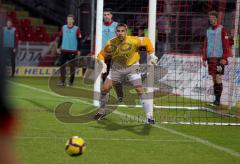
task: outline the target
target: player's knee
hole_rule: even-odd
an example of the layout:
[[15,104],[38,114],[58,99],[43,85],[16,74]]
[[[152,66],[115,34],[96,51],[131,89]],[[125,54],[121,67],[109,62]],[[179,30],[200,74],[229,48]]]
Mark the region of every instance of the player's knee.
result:
[[222,83],[222,80],[220,75],[219,75],[217,76],[216,77],[216,83],[219,83],[217,84]]
[[216,82],[216,75],[212,75],[212,80],[215,85]]
[[101,91],[105,93],[108,93],[110,89],[108,86],[103,86]]
[[106,92],[105,93],[109,92],[111,88],[111,84],[107,83],[104,83],[103,87],[102,88],[102,92]]
[[138,95],[142,95],[144,92],[144,90],[142,86],[136,86],[135,89],[138,94]]

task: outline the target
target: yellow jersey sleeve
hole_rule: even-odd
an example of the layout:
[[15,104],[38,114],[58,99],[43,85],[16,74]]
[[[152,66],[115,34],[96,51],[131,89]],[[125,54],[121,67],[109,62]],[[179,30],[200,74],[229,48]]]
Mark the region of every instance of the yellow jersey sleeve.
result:
[[102,60],[102,62],[105,58],[105,52],[103,48],[98,55],[97,58],[98,60]]
[[146,47],[146,50],[149,55],[154,52],[154,49],[152,44],[149,38],[147,37],[139,37],[140,41],[140,46],[145,47]]
[[105,60],[106,54],[107,53],[106,50],[109,46],[110,45],[110,41],[108,41],[105,46],[100,52],[99,54],[98,52],[98,56],[97,59],[100,60]]

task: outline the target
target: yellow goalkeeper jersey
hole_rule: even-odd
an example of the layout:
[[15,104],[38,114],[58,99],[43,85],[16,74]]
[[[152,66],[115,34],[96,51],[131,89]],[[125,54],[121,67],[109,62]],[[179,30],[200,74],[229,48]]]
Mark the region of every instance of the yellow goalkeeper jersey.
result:
[[139,47],[146,47],[147,53],[150,54],[154,52],[154,49],[150,40],[148,37],[127,36],[126,36],[125,40],[121,42],[117,37],[114,38],[108,41],[106,45],[101,51],[98,55],[98,60],[103,60],[106,58],[111,57],[114,64],[115,63],[116,63],[124,67],[127,67],[132,65],[138,62],[140,58],[139,51]]

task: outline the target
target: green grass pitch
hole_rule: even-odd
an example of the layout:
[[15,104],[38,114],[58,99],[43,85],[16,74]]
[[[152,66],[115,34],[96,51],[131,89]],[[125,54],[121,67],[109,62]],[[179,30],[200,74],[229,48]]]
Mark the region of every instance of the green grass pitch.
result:
[[[66,102],[72,102],[71,114],[76,117],[83,113],[89,112],[93,109],[92,100],[86,97],[78,98],[66,97],[60,96],[50,90],[47,78],[14,78],[9,80],[9,84],[10,92],[8,96],[14,108],[19,110],[19,118],[21,123],[20,130],[15,138],[15,144],[20,160],[25,164],[40,164],[44,163],[55,164],[77,164],[81,163],[94,164],[130,164],[134,163],[145,164],[176,164],[226,164],[235,164],[240,163],[240,127],[236,126],[218,126],[196,125],[178,125],[162,124],[158,122],[155,126],[146,125],[142,123],[143,110],[140,108],[119,108],[104,120],[98,122],[94,121],[90,121],[87,123],[77,123],[77,119],[73,119],[74,123],[65,123],[56,118],[55,113],[55,108],[60,104]],[[159,121],[164,121],[167,117],[175,119],[179,121],[215,121],[225,121],[229,122],[234,121],[211,113],[198,111],[194,112],[182,111],[156,110],[155,114],[158,116]],[[87,144],[87,150],[82,156],[76,157],[70,157],[64,151],[64,145],[68,138],[76,135],[84,138]],[[84,86],[80,80],[76,78],[76,86],[91,90],[92,86]]]

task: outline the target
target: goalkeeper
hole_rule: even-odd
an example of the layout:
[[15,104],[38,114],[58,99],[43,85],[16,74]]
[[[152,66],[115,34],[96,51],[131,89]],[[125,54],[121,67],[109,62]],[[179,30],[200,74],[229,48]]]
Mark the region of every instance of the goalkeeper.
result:
[[148,54],[150,55],[150,60],[148,61],[152,64],[156,64],[158,58],[153,54],[154,50],[149,38],[145,37],[127,36],[127,24],[119,23],[116,27],[116,37],[108,41],[105,47],[101,51],[98,55],[98,60],[100,64],[101,64],[103,68],[101,73],[105,73],[107,69],[107,65],[104,63],[104,59],[110,56],[112,57],[112,66],[106,80],[103,85],[101,93],[100,102],[100,107],[94,117],[94,119],[99,120],[106,116],[107,112],[106,111],[105,106],[107,102],[107,96],[112,86],[118,82],[121,82],[121,78],[127,77],[137,92],[139,96],[146,115],[146,123],[151,124],[155,123],[153,116],[153,105],[147,95],[144,90],[142,83],[141,76],[139,70],[139,62],[140,56],[138,52],[138,48],[145,46]]

